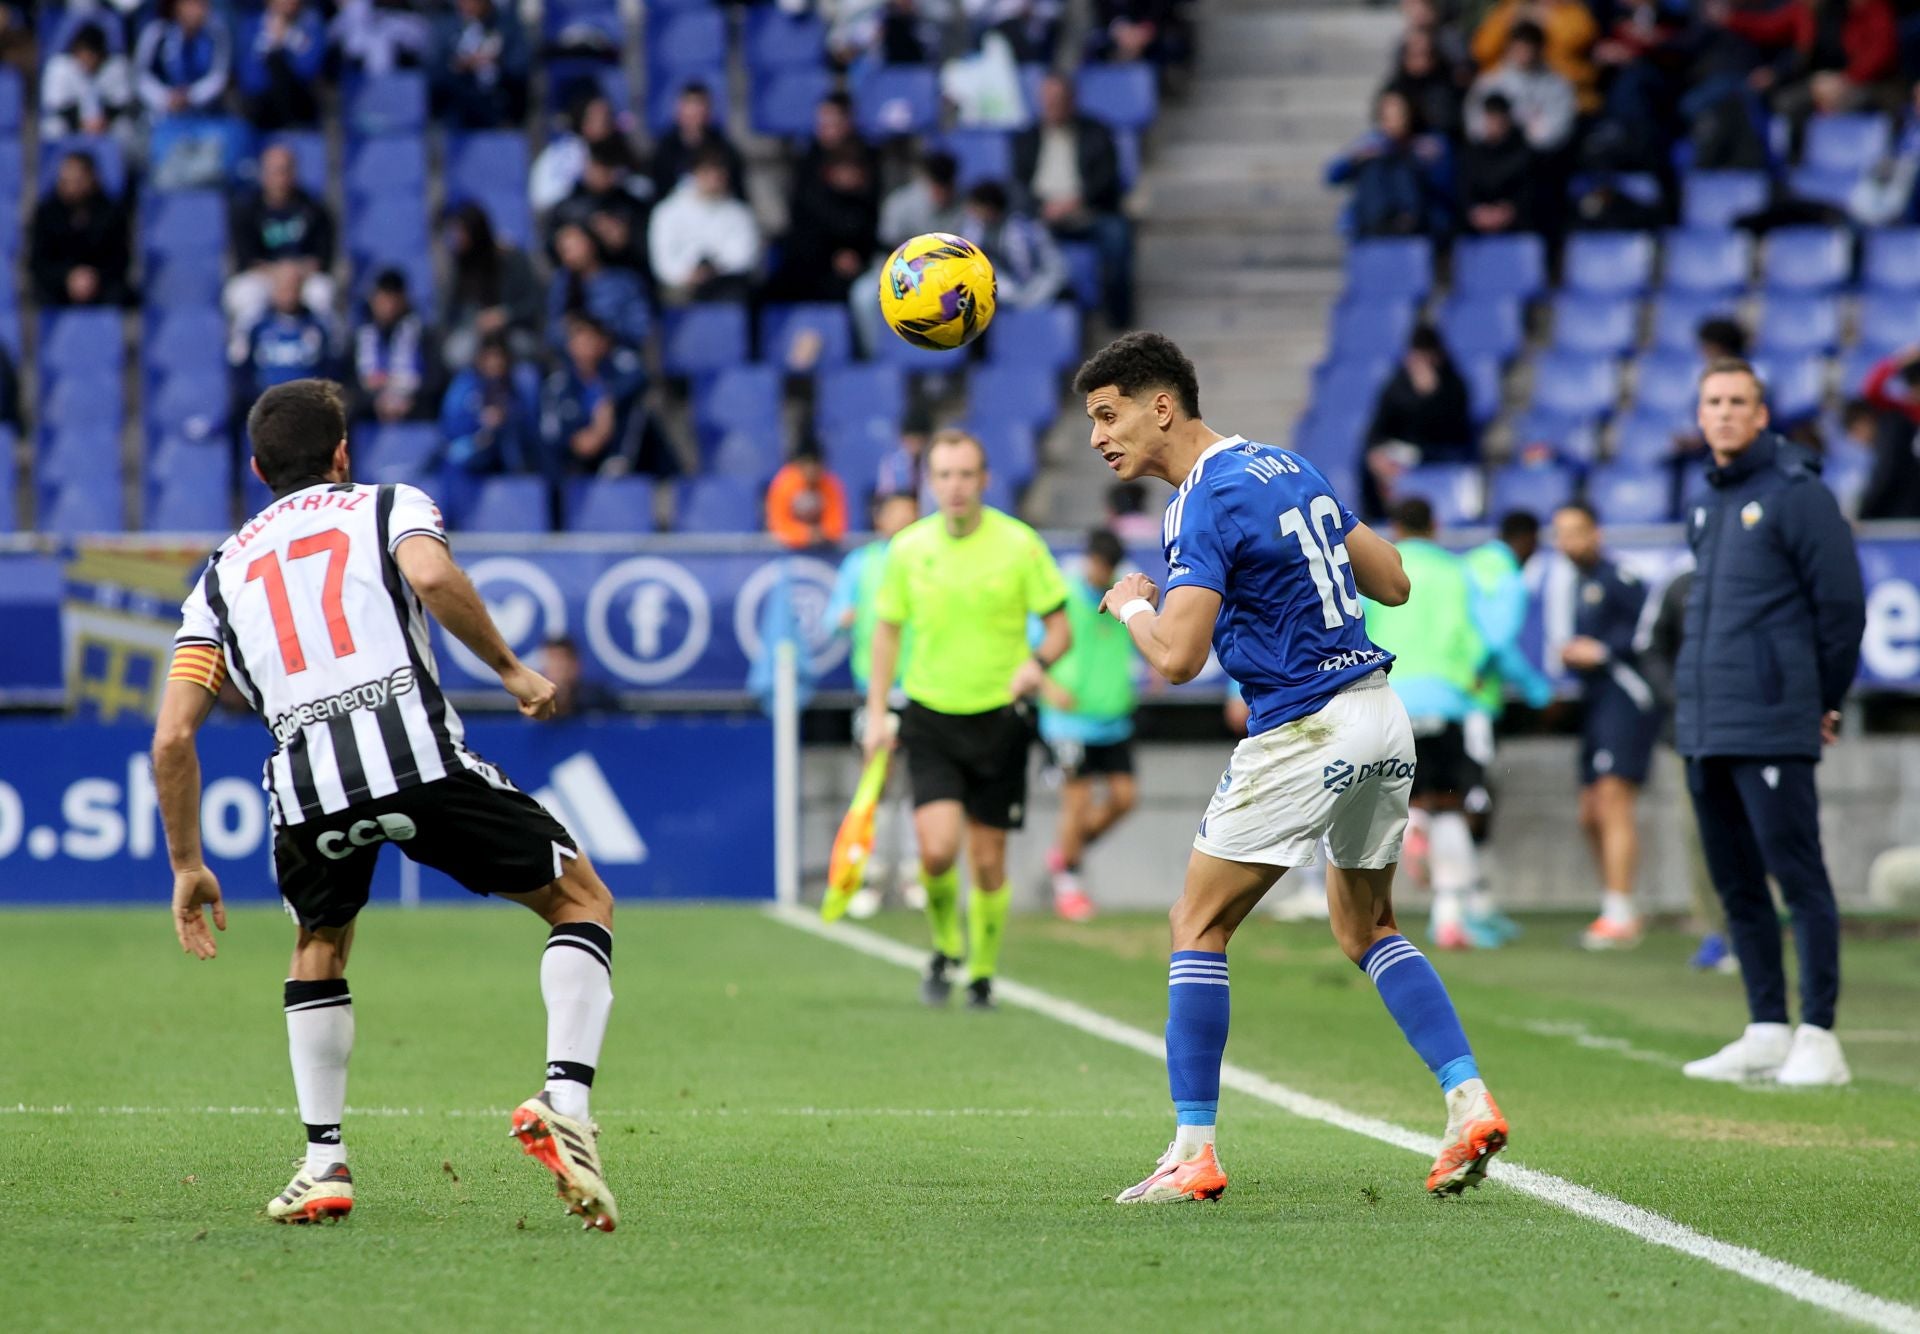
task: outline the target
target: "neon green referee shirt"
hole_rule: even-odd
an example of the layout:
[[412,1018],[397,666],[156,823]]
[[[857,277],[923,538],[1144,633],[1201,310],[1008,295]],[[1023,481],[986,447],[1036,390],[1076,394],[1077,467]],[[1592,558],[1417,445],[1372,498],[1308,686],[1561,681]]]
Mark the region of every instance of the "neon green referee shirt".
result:
[[1010,704],[1012,675],[1029,654],[1028,615],[1044,616],[1062,608],[1067,598],[1067,585],[1050,551],[1036,532],[1020,520],[986,507],[975,530],[964,538],[952,538],[940,513],[924,517],[896,534],[889,546],[876,605],[877,616],[912,633],[915,647],[902,684],[909,699],[937,712],[962,715],[988,712]]

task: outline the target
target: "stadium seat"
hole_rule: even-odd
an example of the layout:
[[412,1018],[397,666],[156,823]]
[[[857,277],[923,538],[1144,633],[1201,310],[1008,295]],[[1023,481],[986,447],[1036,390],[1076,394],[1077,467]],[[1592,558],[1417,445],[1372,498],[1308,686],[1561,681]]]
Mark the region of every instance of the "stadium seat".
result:
[[1759,171],[1696,171],[1687,173],[1682,183],[1682,223],[1685,228],[1724,229],[1732,226],[1737,218],[1761,210],[1768,202],[1770,186],[1766,173]]
[[1009,132],[997,129],[960,128],[949,131],[941,140],[938,146],[956,159],[958,188],[963,192],[982,182],[1009,182],[1013,177],[1012,141]]
[[650,478],[636,476],[592,478],[579,483],[570,491],[566,511],[566,530],[576,533],[643,534],[654,531],[654,485]]
[[231,493],[226,486],[214,485],[211,477],[199,478],[182,477],[168,481],[152,493],[146,508],[144,527],[148,532],[225,534],[233,529]]
[[742,49],[747,68],[756,78],[790,69],[814,69],[824,67],[826,58],[826,26],[811,13],[790,14],[777,5],[760,3],[746,12]]
[[217,368],[213,373],[184,371],[166,376],[148,399],[146,413],[150,428],[162,433],[184,427],[201,434],[221,429],[228,423],[232,405],[232,393],[229,378],[224,368]]
[[1821,479],[1840,501],[1843,511],[1851,513],[1857,508],[1860,497],[1872,475],[1874,465],[1872,455],[1842,435],[1838,440],[1830,437],[1823,455]]
[[1023,422],[1037,431],[1047,429],[1059,414],[1061,402],[1054,373],[1049,368],[990,364],[972,369],[968,381],[968,396],[976,418],[987,416]]
[[1536,407],[1523,413],[1511,425],[1512,448],[1516,453],[1534,447],[1546,447],[1566,459],[1590,460],[1598,456],[1599,440],[1592,416],[1575,416]]
[[834,76],[824,68],[793,68],[777,71],[769,77],[753,79],[749,95],[749,118],[752,129],[758,134],[789,139],[805,139],[812,134],[817,105],[834,87]]
[[123,364],[125,351],[119,311],[100,308],[75,308],[42,315],[40,354],[43,372],[62,374],[79,369],[117,367]]
[[1101,264],[1097,247],[1090,241],[1069,241],[1060,242],[1060,249],[1069,271],[1069,289],[1076,303],[1087,309],[1097,308],[1101,304],[1102,288],[1100,273]]
[[1884,358],[1887,354],[1875,349],[1861,347],[1844,354],[1840,359],[1837,376],[1836,391],[1843,399],[1860,396],[1864,391],[1865,382],[1872,371]]
[[748,312],[744,304],[735,302],[699,303],[665,312],[662,363],[667,374],[687,376],[706,374],[745,363],[750,356]]
[[1682,464],[1678,483],[1679,495],[1679,513],[1683,515],[1697,505],[1702,503],[1712,495],[1712,487],[1708,478],[1709,464],[1702,456]]
[[151,256],[169,256],[182,253],[214,254],[216,260],[227,244],[229,200],[224,192],[211,190],[173,192],[154,195],[144,203],[141,231],[144,249]]
[[1446,346],[1456,359],[1492,357],[1507,363],[1520,351],[1525,339],[1522,301],[1515,297],[1466,297],[1457,295],[1449,298],[1440,311],[1438,329]]
[[15,306],[0,307],[0,346],[4,346],[9,354],[18,362],[22,349],[22,339],[20,313]]
[[[709,70],[724,67],[728,55],[726,16],[718,7],[702,7],[663,11],[656,6],[649,8],[647,16],[645,54],[647,69],[655,75],[689,69]],[[726,85],[723,81],[715,86],[723,90]]]
[[1370,404],[1363,408],[1328,404],[1314,406],[1297,424],[1293,438],[1293,449],[1309,458],[1337,485],[1357,481],[1356,473],[1372,413]]
[[420,483],[426,476],[441,447],[439,431],[435,425],[428,423],[394,423],[362,426],[354,432],[356,472],[378,483]]
[[1141,134],[1136,131],[1115,131],[1114,136],[1117,171],[1122,191],[1131,191],[1138,181],[1141,171]]
[[1432,508],[1437,525],[1443,529],[1471,524],[1480,521],[1485,507],[1485,483],[1478,465],[1463,463],[1441,463],[1416,466],[1401,474],[1392,487],[1395,500],[1418,498],[1426,500]]
[[21,74],[11,68],[0,69],[0,135],[11,137],[18,135],[22,125],[23,97]]
[[73,536],[96,533],[115,534],[126,528],[123,493],[116,477],[110,484],[101,485],[97,478],[87,482],[62,486],[50,496],[45,495],[36,527],[39,531],[56,536]]
[[182,434],[162,435],[147,462],[146,481],[149,491],[168,485],[183,485],[193,480],[210,489],[230,491],[235,461],[230,439],[226,437],[197,438]]
[[362,138],[399,134],[416,135],[425,130],[427,118],[427,92],[425,75],[415,72],[402,71],[380,75],[368,75],[351,82],[344,96],[346,127],[351,134]]
[[1493,520],[1516,510],[1524,510],[1539,516],[1548,515],[1573,498],[1579,476],[1574,468],[1554,463],[1532,465],[1512,463],[1495,470],[1490,479],[1485,507],[1486,519]]
[[1588,476],[1587,499],[1597,512],[1603,524],[1624,525],[1665,523],[1672,518],[1673,475],[1668,468],[1639,466],[1627,463],[1614,463],[1597,468]]
[[1691,416],[1696,405],[1698,380],[1703,364],[1691,347],[1686,351],[1649,351],[1633,363],[1633,403],[1635,411],[1647,411],[1669,416],[1679,413]]
[[1751,240],[1743,232],[1676,229],[1667,233],[1664,246],[1664,286],[1666,290],[1704,294],[1726,294],[1745,286],[1751,266]]
[[1920,301],[1915,294],[1870,290],[1861,300],[1859,307],[1858,343],[1863,347],[1881,355],[1920,342]]
[[874,143],[898,137],[927,133],[937,128],[941,108],[937,73],[931,66],[881,65],[855,80],[853,90],[855,118],[860,135]]
[[216,252],[183,252],[169,257],[150,257],[142,293],[149,313],[161,313],[185,309],[218,309],[225,280],[224,256]]
[[749,426],[735,428],[723,433],[708,454],[707,469],[710,474],[738,480],[763,491],[786,460],[785,443],[780,423],[763,421]]
[[[785,370],[792,370],[796,339],[811,331],[821,338],[818,353],[806,369],[812,371],[842,366],[853,360],[853,342],[850,316],[846,304],[837,302],[767,305],[761,309],[760,344],[762,359]],[[996,323],[1010,313],[1002,310],[996,318]]]
[[1432,245],[1424,237],[1354,241],[1347,249],[1345,261],[1345,296],[1366,295],[1419,299],[1432,287]]
[[1330,359],[1314,369],[1312,401],[1315,407],[1365,411],[1370,416],[1377,396],[1398,365],[1397,357],[1380,354]]
[[465,532],[490,533],[544,532],[550,527],[547,483],[543,478],[531,476],[496,476],[483,479],[479,484],[473,500],[459,517],[458,528]]
[[963,370],[970,363],[965,351],[930,349],[917,346],[889,333],[882,336],[877,345],[869,350],[872,360],[914,374],[949,374]]
[[1612,461],[1637,466],[1649,466],[1666,462],[1674,454],[1676,437],[1694,433],[1690,420],[1675,413],[1638,409],[1620,418],[1615,431]]
[[1862,269],[1862,285],[1868,292],[1887,291],[1913,292],[1920,289],[1920,227],[1898,227],[1873,230],[1865,233]]
[[1552,413],[1576,418],[1600,416],[1610,411],[1618,394],[1618,369],[1611,361],[1587,355],[1550,350],[1535,358],[1532,365],[1533,375],[1532,406]]
[[1081,66],[1075,77],[1076,100],[1080,113],[1116,131],[1142,131],[1150,128],[1157,116],[1157,88],[1154,68],[1148,61],[1102,64],[1089,63]]
[[448,136],[446,182],[449,195],[467,197],[485,196],[507,186],[523,192],[528,172],[528,149],[525,135],[516,130],[483,132]]
[[1790,356],[1831,351],[1838,343],[1840,322],[1837,302],[1832,297],[1799,295],[1773,295],[1766,300],[1757,329],[1756,351],[1763,355]]
[[1002,479],[1016,496],[1031,483],[1037,469],[1036,431],[1029,423],[1002,415],[998,411],[999,404],[992,404],[992,411],[983,413],[977,411],[966,426],[980,439],[987,457],[990,476]]
[[1457,243],[1454,252],[1454,291],[1464,295],[1499,296],[1531,298],[1546,286],[1545,252],[1541,239],[1533,234],[1465,239]]
[[124,417],[124,400],[119,367],[110,367],[103,370],[74,371],[63,375],[41,394],[41,420],[44,427],[63,430],[82,428],[117,428]]
[[1762,281],[1770,291],[1828,292],[1847,282],[1851,269],[1852,247],[1848,234],[1841,229],[1821,227],[1790,227],[1776,229],[1768,234],[1762,253]]
[[141,348],[149,371],[164,372],[183,367],[199,369],[224,366],[228,325],[219,308],[202,306],[165,310],[153,320]]
[[39,193],[44,196],[52,188],[62,159],[72,152],[83,153],[92,159],[103,190],[109,195],[118,198],[126,194],[127,170],[123,148],[119,141],[109,136],[73,135],[50,141],[42,141],[40,148]]
[[1849,172],[1840,172],[1818,167],[1799,167],[1790,172],[1788,180],[1790,193],[1797,198],[1827,205],[1843,211],[1847,209],[1860,180],[1859,174]]
[[1644,233],[1576,232],[1568,239],[1563,262],[1564,285],[1568,290],[1599,296],[1639,295],[1645,292],[1651,283],[1655,250],[1654,238]]
[[1737,315],[1737,298],[1724,295],[1670,292],[1661,295],[1654,303],[1651,346],[1656,350],[1678,353],[1698,353],[1697,328],[1703,320],[1716,317]]
[[262,152],[266,147],[283,146],[291,150],[295,159],[296,177],[301,187],[322,198],[326,194],[330,176],[328,144],[323,131],[288,130],[267,135],[261,145]]
[[505,185],[492,185],[477,191],[449,192],[447,198],[450,205],[468,202],[478,205],[487,216],[497,241],[514,245],[524,250],[535,248],[538,241],[530,202],[523,186],[510,182]]
[[1476,427],[1483,427],[1497,416],[1502,406],[1503,388],[1503,369],[1500,360],[1491,357],[1463,358],[1455,357],[1456,367],[1467,387],[1471,417]]
[[1633,347],[1637,339],[1638,303],[1632,297],[1599,296],[1567,292],[1555,298],[1553,305],[1553,345],[1556,349],[1591,355],[1615,357],[1625,356]]
[[878,421],[886,423],[889,430],[896,430],[905,412],[905,377],[898,368],[879,364],[857,364],[825,371],[816,379],[815,424],[823,434],[850,424]]
[[732,431],[770,424],[777,428],[782,421],[783,372],[775,365],[761,363],[731,366],[703,379],[697,386],[693,398],[694,419],[703,437],[712,440]]
[[1850,115],[1813,115],[1805,125],[1802,165],[1859,175],[1871,169],[1887,154],[1890,143],[1890,126],[1886,117],[1878,114],[1854,114]]
[[1825,360],[1817,356],[1758,355],[1752,361],[1765,386],[1767,403],[1776,426],[1818,413],[1824,396],[1825,380]]
[[647,100],[647,121],[649,132],[657,139],[671,131],[676,107],[682,90],[690,85],[699,84],[717,92],[711,103],[713,123],[725,130],[729,100],[724,91],[728,85],[728,73],[724,64],[656,69],[649,78]]
[[989,364],[1041,366],[1060,372],[1075,368],[1081,359],[1082,337],[1082,318],[1079,309],[1069,302],[1057,302],[1047,306],[999,311],[986,336],[986,353]]
[[413,134],[396,134],[367,140],[350,146],[346,156],[345,184],[350,197],[383,197],[422,192],[427,178],[427,157],[424,137]]
[[[590,92],[606,98],[619,117],[630,117],[635,109],[635,99],[623,65],[594,59],[559,57],[547,61],[547,105],[554,112],[563,113],[583,94]],[[726,103],[723,99],[715,102],[714,109],[717,119],[722,113]],[[608,16],[614,27],[619,27],[618,14]],[[550,14],[554,7],[548,4],[547,9]]]
[[122,453],[120,428],[117,422],[109,425],[79,424],[69,427],[42,425],[35,477],[44,487],[53,488],[74,483],[99,484],[101,478],[109,476],[118,481]]
[[833,428],[819,428],[818,435],[827,464],[846,486],[850,502],[863,504],[875,488],[880,462],[899,445],[899,434],[893,423],[882,421],[853,421],[837,423]]
[[1343,301],[1334,308],[1329,321],[1328,356],[1335,358],[1378,353],[1397,355],[1405,346],[1414,325],[1416,310],[1414,302],[1374,297]]
[[731,477],[709,476],[682,481],[679,486],[675,518],[675,530],[688,533],[740,533],[761,531],[764,527],[761,488]]
[[[0,534],[9,534],[15,531],[17,525],[16,516],[15,467],[0,467]],[[0,426],[0,458],[12,459],[16,448],[16,437],[10,428]]]

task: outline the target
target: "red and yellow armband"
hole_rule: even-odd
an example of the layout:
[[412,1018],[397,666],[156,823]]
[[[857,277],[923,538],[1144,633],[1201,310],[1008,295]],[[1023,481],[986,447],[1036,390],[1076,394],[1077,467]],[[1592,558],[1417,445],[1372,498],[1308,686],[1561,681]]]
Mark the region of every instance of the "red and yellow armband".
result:
[[167,679],[171,681],[181,681],[198,685],[218,696],[226,680],[227,674],[223,653],[220,648],[211,644],[194,642],[176,645]]

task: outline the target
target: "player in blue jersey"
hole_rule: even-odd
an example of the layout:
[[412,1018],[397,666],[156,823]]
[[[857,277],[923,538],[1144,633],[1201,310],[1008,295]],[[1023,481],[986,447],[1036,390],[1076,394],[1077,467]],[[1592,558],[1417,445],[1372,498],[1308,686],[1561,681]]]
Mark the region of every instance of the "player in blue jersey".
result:
[[1410,586],[1395,548],[1353,517],[1312,462],[1290,451],[1213,432],[1200,418],[1195,367],[1161,334],[1128,333],[1088,360],[1075,379],[1092,423],[1091,443],[1123,481],[1152,475],[1177,486],[1162,527],[1169,573],[1164,600],[1144,574],[1126,574],[1101,604],[1122,621],[1150,666],[1176,685],[1195,678],[1212,650],[1245,692],[1250,721],[1199,827],[1180,900],[1173,907],[1166,1054],[1177,1125],[1175,1139],[1147,1178],[1118,1195],[1120,1204],[1218,1198],[1227,1185],[1213,1141],[1229,1015],[1227,945],[1235,930],[1287,869],[1310,863],[1323,837],[1328,847],[1327,889],[1332,930],[1347,956],[1366,972],[1408,1040],[1440,1081],[1448,1112],[1447,1137],[1425,1185],[1438,1195],[1478,1184],[1509,1129],[1481,1080],[1460,1021],[1436,971],[1396,926],[1390,894],[1407,819],[1414,750],[1408,715],[1385,679],[1392,659],[1365,634],[1360,596],[1393,606],[1406,601]]

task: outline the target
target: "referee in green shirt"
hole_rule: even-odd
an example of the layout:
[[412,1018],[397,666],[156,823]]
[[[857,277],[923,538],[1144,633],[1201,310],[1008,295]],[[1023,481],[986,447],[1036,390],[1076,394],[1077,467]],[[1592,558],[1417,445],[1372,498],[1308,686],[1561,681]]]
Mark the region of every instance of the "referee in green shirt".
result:
[[[921,992],[927,1004],[945,1004],[951,993],[950,973],[966,953],[970,1007],[992,1008],[992,984],[1010,904],[1006,881],[1006,834],[1024,822],[1030,729],[1023,702],[1039,690],[1047,669],[1071,647],[1065,579],[1041,538],[1023,522],[982,504],[988,469],[983,447],[968,433],[948,430],[936,434],[928,448],[926,470],[939,511],[904,528],[890,543],[880,584],[869,668],[865,746],[868,754],[888,743],[888,698],[903,631],[911,632],[915,646],[902,683],[908,700],[897,736],[906,751],[934,951]],[[973,875],[966,942],[961,936],[957,869],[963,824]],[[1037,650],[1029,647],[1028,616],[1042,616],[1045,634]]]

